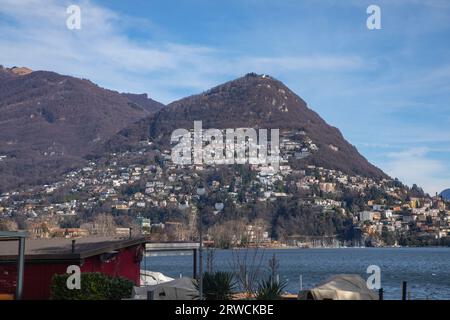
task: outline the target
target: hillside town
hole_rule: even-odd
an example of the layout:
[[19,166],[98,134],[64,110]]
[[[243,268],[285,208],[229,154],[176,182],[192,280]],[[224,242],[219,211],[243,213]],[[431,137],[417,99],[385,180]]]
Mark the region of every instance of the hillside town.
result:
[[[408,188],[397,180],[384,179],[378,180],[312,165],[299,166],[298,162],[319,149],[302,130],[282,132],[280,146],[281,161],[278,171],[259,165],[214,166],[210,165],[174,165],[171,160],[171,150],[162,148],[149,141],[142,141],[136,150],[110,154],[106,157],[89,161],[84,167],[65,174],[64,179],[55,183],[3,193],[0,198],[0,227],[4,230],[27,230],[34,238],[67,237],[81,237],[91,235],[112,235],[143,234],[152,239],[185,241],[196,239],[199,219],[199,200],[194,186],[205,182],[208,193],[201,210],[205,211],[201,221],[207,227],[206,240],[211,246],[230,247],[246,245],[320,247],[327,246],[381,246],[444,245],[450,242],[450,204],[438,196],[429,196],[416,186]],[[282,210],[305,213],[306,220],[299,220],[284,228]],[[271,219],[275,211],[279,220]],[[336,151],[336,147],[329,145],[330,149]]]

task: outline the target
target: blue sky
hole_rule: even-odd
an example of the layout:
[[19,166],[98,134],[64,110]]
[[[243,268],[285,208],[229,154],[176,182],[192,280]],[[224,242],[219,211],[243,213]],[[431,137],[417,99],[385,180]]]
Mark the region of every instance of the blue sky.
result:
[[[329,123],[339,128],[350,142],[356,145],[362,154],[389,174],[409,184],[416,183],[432,194],[450,186],[450,0],[399,0],[395,1],[333,0],[247,0],[113,1],[0,0],[0,64],[26,66],[36,70],[43,69],[90,79],[102,86],[121,91],[146,92],[153,98],[166,103],[185,96],[201,92],[215,85],[250,72],[267,73],[281,80],[300,96]],[[381,7],[382,30],[368,30],[366,26],[366,9],[371,3]],[[68,4],[77,4],[81,7],[82,30],[67,30],[66,25]]]

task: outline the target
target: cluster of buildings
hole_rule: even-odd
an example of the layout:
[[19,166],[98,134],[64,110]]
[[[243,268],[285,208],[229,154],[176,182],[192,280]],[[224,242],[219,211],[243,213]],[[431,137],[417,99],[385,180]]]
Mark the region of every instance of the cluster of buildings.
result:
[[[362,229],[365,234],[371,236],[379,236],[387,232],[394,234],[406,234],[414,232],[414,236],[435,239],[445,238],[450,236],[450,211],[447,203],[438,196],[430,198],[422,198],[412,197],[406,202],[397,201],[395,205],[391,206],[380,203],[376,203],[373,201],[368,201],[367,205],[371,209],[359,212],[358,216],[354,217],[355,221]],[[396,240],[394,244],[399,244]]]
[[[0,222],[9,223],[10,229],[14,229],[13,221],[25,221],[30,232],[37,237],[80,236],[105,233],[91,221],[86,221],[75,228],[64,227],[61,223],[68,217],[77,217],[83,212],[126,214],[132,217],[133,225],[106,229],[110,232],[123,235],[131,232],[150,233],[155,229],[161,234],[169,230],[183,241],[195,234],[197,214],[192,209],[195,202],[194,186],[205,174],[216,169],[214,166],[190,164],[181,166],[173,163],[170,149],[160,150],[148,141],[143,141],[137,151],[111,154],[108,159],[96,162],[92,161],[82,168],[66,174],[63,179],[50,185],[39,186],[4,193],[0,195]],[[389,179],[378,181],[367,177],[351,175],[336,170],[310,165],[302,169],[294,169],[291,165],[292,159],[302,159],[319,149],[301,129],[281,133],[279,170],[273,170],[263,165],[250,165],[251,175],[245,177],[237,170],[227,179],[212,178],[207,182],[210,192],[219,195],[214,211],[214,215],[221,215],[225,201],[236,209],[252,203],[272,201],[301,194],[301,203],[322,207],[324,211],[333,210],[352,217],[355,225],[365,236],[374,238],[386,231],[398,233],[415,232],[441,238],[449,235],[449,205],[438,197],[409,197],[404,186]],[[184,224],[166,219],[151,221],[148,217],[149,212],[169,208],[187,212],[188,222]],[[344,193],[359,194],[364,201],[357,212],[346,202]],[[384,197],[372,199],[365,193],[372,188],[379,190]],[[270,241],[270,225],[265,232],[264,242]],[[338,148],[329,144],[332,151]]]

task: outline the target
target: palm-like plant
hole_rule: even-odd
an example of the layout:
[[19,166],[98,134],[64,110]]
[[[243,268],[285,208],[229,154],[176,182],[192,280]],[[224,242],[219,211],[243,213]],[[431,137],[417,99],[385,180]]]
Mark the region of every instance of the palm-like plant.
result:
[[[223,272],[219,271],[214,273],[206,272],[203,275],[203,293],[204,299],[209,300],[230,300],[232,297],[236,283],[234,280],[233,274],[229,272]],[[196,284],[197,290],[198,288],[198,284]]]
[[274,281],[272,277],[269,277],[269,278],[260,282],[258,286],[258,289],[256,293],[256,299],[259,300],[280,300],[284,289],[285,288],[287,283],[286,282],[282,282]]

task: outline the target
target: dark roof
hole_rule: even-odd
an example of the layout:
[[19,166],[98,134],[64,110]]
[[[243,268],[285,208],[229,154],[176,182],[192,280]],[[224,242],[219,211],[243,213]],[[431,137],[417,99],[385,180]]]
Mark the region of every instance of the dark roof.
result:
[[18,240],[21,238],[25,238],[27,237],[27,233],[26,232],[18,231],[0,231],[0,241]]
[[[36,239],[27,239],[25,245],[25,258],[27,262],[31,260],[77,260],[101,254],[147,242],[145,238],[128,238],[106,237],[85,237],[76,239],[68,238]],[[16,260],[18,255],[18,241],[0,241],[0,263],[8,261]],[[75,240],[75,249],[72,254],[72,240]]]

